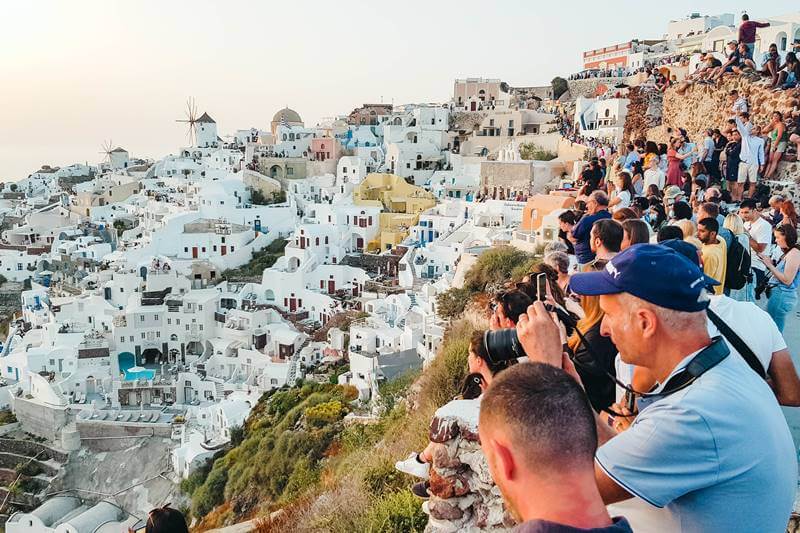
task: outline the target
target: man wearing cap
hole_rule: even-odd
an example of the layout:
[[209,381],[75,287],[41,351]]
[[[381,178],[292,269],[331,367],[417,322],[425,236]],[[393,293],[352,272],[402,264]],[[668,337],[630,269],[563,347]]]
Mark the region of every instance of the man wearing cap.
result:
[[[604,315],[600,333],[612,337],[623,362],[646,368],[658,384],[636,402],[640,412],[628,430],[618,434],[599,425],[601,445],[596,454],[596,481],[606,505],[637,497],[669,514],[663,522],[671,521],[682,531],[784,531],[793,505],[797,478],[797,463],[793,442],[786,421],[768,384],[739,357],[731,357],[727,344],[720,337],[710,338],[706,325],[709,298],[705,288],[711,282],[696,265],[670,248],[640,243],[615,256],[603,271],[574,274],[569,285],[578,294],[599,296]],[[516,329],[522,345],[531,360],[570,367],[561,359],[557,333],[542,304],[537,301],[519,321]],[[661,519],[649,528],[658,531]]]

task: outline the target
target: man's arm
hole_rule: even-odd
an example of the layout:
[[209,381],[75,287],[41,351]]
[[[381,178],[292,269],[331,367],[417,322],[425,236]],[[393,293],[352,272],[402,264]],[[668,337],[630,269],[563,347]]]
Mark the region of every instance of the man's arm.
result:
[[773,353],[768,372],[770,380],[770,384],[780,405],[797,407],[800,406],[800,379],[795,368],[788,349],[784,349],[777,352]]
[[610,478],[599,464],[595,461],[595,473],[596,483],[604,503],[607,505],[629,499],[634,496]]
[[758,144],[758,158],[757,156],[759,166],[763,166],[765,161],[764,150],[764,142],[762,142]]

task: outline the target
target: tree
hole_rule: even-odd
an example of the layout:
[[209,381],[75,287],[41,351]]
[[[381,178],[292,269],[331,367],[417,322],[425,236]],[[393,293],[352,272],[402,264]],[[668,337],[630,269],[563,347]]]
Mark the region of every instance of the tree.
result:
[[18,185],[16,183],[12,183],[10,186],[10,190],[13,192],[16,192],[18,188]]
[[520,157],[524,160],[549,161],[557,158],[557,153],[546,150],[532,143],[523,143],[520,147]]
[[553,99],[557,99],[561,97],[568,89],[568,85],[567,81],[563,78],[559,77],[555,77],[551,82],[551,86],[553,90]]
[[439,294],[436,299],[437,309],[437,314],[441,317],[447,319],[455,318],[463,312],[473,293],[467,288],[459,288],[453,287]]

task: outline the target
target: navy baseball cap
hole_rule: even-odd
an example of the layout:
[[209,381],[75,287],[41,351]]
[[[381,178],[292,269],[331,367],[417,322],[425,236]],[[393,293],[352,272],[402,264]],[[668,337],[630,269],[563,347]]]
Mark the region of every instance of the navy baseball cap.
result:
[[685,256],[669,247],[652,244],[638,244],[630,247],[612,258],[601,271],[574,274],[570,279],[570,288],[578,294],[592,296],[611,294],[627,293],[658,306],[678,311],[693,312],[705,310],[709,302],[708,294],[705,289],[711,279],[707,277],[699,267]]

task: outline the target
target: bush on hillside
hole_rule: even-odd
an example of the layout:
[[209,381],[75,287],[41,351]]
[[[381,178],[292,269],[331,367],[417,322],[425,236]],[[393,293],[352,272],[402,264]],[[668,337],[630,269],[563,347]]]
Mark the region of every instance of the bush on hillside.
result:
[[488,250],[481,255],[473,266],[466,274],[464,287],[475,293],[500,286],[511,279],[512,273],[516,267],[527,262],[531,259],[531,255],[511,246],[499,246]]
[[428,518],[421,508],[420,500],[408,490],[404,490],[385,495],[372,505],[363,521],[360,531],[373,533],[418,532],[423,532],[428,522]]
[[543,148],[533,143],[523,143],[519,149],[521,159],[525,160],[546,161],[550,161],[558,157],[557,153]]

